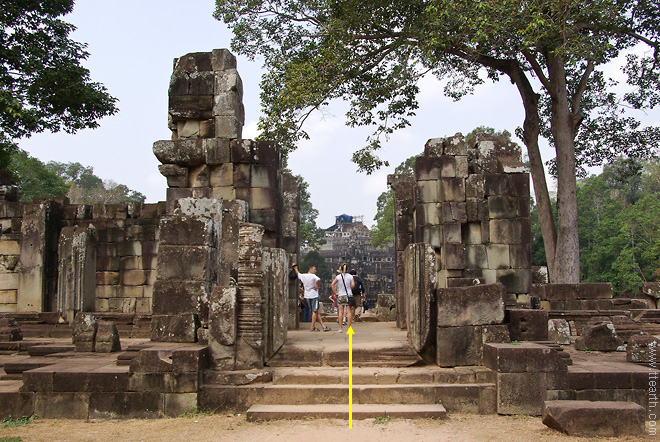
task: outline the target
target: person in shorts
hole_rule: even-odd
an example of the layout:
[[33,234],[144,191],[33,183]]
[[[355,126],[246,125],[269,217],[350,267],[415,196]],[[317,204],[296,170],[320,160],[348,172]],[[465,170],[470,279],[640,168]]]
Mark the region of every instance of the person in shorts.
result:
[[[333,293],[337,294],[338,314],[338,318],[343,318],[344,312],[346,309],[347,325],[350,329],[352,321],[352,311],[351,307],[355,307],[355,299],[352,290],[355,286],[355,282],[352,275],[347,270],[347,266],[344,262],[337,271],[338,275],[332,280],[331,287]],[[341,333],[343,332],[342,324],[340,322],[338,332]]]
[[311,331],[320,331],[315,326],[317,320],[323,331],[330,331],[331,329],[323,324],[319,310],[319,295],[318,290],[320,286],[320,278],[316,274],[316,268],[314,265],[310,265],[307,270],[307,273],[300,273],[296,263],[292,266],[295,271],[304,288],[304,300],[306,304],[312,312],[311,323]]

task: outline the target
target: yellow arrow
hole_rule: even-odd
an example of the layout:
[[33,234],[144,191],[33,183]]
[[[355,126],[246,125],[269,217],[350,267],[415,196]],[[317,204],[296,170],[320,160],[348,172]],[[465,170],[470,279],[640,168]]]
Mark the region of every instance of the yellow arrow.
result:
[[352,340],[354,333],[352,326],[348,328],[347,334],[349,337],[349,429],[352,429]]

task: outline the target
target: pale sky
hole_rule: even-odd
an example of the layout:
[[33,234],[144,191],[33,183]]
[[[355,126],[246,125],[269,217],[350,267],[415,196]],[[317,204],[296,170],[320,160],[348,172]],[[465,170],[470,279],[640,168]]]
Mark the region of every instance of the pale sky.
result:
[[[217,48],[230,48],[231,33],[223,23],[213,19],[214,0],[143,0],[102,2],[91,0],[77,0],[73,13],[63,18],[78,28],[72,38],[87,43],[91,54],[85,65],[90,71],[93,80],[104,84],[112,95],[118,98],[119,114],[100,120],[100,129],[82,131],[74,135],[43,133],[19,142],[19,146],[42,161],[77,162],[94,168],[95,174],[105,180],[113,180],[145,194],[149,203],[165,199],[166,180],[158,171],[158,161],[151,151],[154,141],[172,138],[167,123],[167,94],[173,59],[191,52],[205,52]],[[477,126],[488,126],[513,133],[523,120],[523,108],[515,87],[507,81],[483,84],[473,95],[456,102],[443,96],[441,84],[433,78],[425,78],[421,84],[420,106],[410,128],[395,133],[386,144],[380,155],[392,165],[369,176],[356,172],[356,165],[350,162],[352,152],[363,146],[370,130],[349,128],[344,125],[345,104],[333,103],[326,113],[310,118],[304,127],[311,136],[288,159],[293,173],[303,175],[310,186],[313,205],[320,213],[316,223],[323,228],[331,226],[337,214],[362,215],[367,226],[373,226],[377,196],[387,189],[386,178],[402,160],[422,152],[428,138],[448,137],[458,132],[466,134]],[[246,121],[243,138],[254,138],[260,110],[259,99],[260,61],[252,62],[238,56],[238,70],[243,80]],[[660,111],[656,110],[643,117],[649,124],[660,124]],[[544,162],[553,157],[548,148],[542,152]]]

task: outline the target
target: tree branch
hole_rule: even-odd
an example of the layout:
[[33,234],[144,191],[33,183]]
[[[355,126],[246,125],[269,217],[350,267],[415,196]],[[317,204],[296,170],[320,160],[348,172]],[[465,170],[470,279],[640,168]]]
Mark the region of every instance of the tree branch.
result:
[[543,71],[541,67],[535,57],[534,58],[530,52],[524,49],[521,51],[525,58],[530,64],[533,70],[545,88],[550,92],[550,83]]

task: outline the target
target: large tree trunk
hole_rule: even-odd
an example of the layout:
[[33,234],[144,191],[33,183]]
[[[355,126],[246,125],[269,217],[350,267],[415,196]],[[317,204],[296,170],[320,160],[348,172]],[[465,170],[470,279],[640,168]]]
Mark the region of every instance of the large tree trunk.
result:
[[527,148],[530,164],[530,169],[538,211],[541,229],[545,250],[550,282],[554,282],[558,278],[555,267],[555,255],[557,240],[557,236],[546,179],[538,142],[540,131],[538,104],[538,97],[522,70],[516,68],[507,72],[518,89],[522,99],[525,111],[525,119],[523,125],[523,140]]
[[557,173],[557,203],[558,215],[557,246],[555,250],[555,267],[556,277],[552,282],[559,283],[579,283],[580,279],[579,240],[578,234],[576,186],[576,168],[573,119],[569,104],[564,64],[561,57],[550,54],[547,58],[548,75],[552,105],[551,127],[556,151]]

